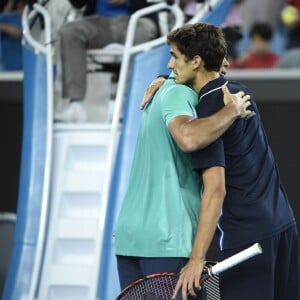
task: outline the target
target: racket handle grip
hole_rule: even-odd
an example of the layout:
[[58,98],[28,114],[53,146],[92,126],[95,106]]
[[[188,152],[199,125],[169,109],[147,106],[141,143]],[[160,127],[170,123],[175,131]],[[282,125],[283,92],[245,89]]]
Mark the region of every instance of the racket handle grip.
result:
[[262,249],[259,243],[254,244],[248,248],[218,263],[212,267],[211,266],[210,272],[214,275],[216,275],[240,263],[254,256],[262,253]]

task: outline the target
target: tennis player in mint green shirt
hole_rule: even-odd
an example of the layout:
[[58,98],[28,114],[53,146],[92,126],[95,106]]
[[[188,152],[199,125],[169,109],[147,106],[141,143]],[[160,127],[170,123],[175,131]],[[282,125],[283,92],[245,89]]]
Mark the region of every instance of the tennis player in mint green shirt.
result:
[[179,149],[168,129],[169,122],[176,117],[183,115],[196,118],[194,107],[198,102],[197,95],[190,87],[183,85],[176,85],[174,79],[168,79],[158,91],[152,101],[145,107],[138,135],[132,167],[127,189],[115,230],[115,251],[117,259],[120,283],[122,289],[132,282],[147,275],[159,272],[178,272],[184,266],[190,254],[197,229],[202,184],[199,175],[192,170],[190,154]]
[[193,237],[197,229],[200,200],[201,184],[199,176],[193,171],[191,165],[190,154],[180,150],[168,130],[168,124],[175,116],[184,115],[196,117],[194,107],[197,103],[197,94],[190,88],[184,85],[176,85],[173,79],[168,79],[163,86],[157,93],[152,102],[146,106],[138,134],[137,143],[127,190],[116,227],[115,236],[116,254],[125,256],[162,257],[189,257],[191,250]]

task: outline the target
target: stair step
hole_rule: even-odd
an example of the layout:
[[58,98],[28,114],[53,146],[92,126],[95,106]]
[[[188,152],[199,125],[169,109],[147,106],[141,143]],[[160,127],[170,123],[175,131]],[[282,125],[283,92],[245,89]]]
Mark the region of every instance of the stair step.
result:
[[89,171],[83,172],[70,172],[70,171],[65,173],[64,186],[64,191],[76,191],[80,192],[84,191],[95,192],[101,192],[103,187],[104,171],[102,172],[98,170],[98,172]]
[[80,265],[52,265],[51,275],[49,277],[49,283],[48,281],[49,286],[86,286],[88,287],[92,281],[92,277],[94,266]]
[[65,219],[61,219],[58,221],[57,230],[57,238],[60,239],[93,239],[97,238],[97,234],[99,234],[98,226],[98,222],[99,222],[97,218],[63,218]]

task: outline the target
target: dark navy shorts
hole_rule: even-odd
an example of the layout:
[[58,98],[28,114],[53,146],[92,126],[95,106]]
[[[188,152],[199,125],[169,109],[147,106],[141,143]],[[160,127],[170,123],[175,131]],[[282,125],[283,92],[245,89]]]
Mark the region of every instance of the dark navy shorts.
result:
[[[295,226],[271,238],[260,241],[259,242],[262,247],[263,253],[253,257],[246,261],[220,274],[220,281],[221,299],[226,300],[300,300],[300,253],[299,238],[297,232],[296,226]],[[226,250],[222,251],[221,256],[221,260],[226,258],[246,248],[251,245],[248,245],[242,248]]]

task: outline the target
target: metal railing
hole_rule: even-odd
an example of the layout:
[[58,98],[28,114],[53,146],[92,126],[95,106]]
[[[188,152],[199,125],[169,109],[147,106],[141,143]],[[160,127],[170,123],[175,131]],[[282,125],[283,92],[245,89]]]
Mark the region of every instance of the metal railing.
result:
[[[34,299],[37,286],[38,285],[39,275],[42,259],[45,237],[49,203],[49,191],[51,175],[52,155],[53,125],[53,64],[52,55],[51,32],[51,22],[49,14],[45,8],[37,3],[33,5],[33,9],[31,12],[28,6],[26,6],[22,16],[23,36],[23,41],[37,53],[43,53],[46,57],[46,63],[47,99],[46,103],[47,107],[46,128],[45,163],[44,167],[43,190],[41,202],[41,206],[39,227],[33,269],[28,297],[28,299]],[[31,36],[30,24],[36,19],[37,15],[41,15],[44,22],[44,45],[34,39],[32,35]]]

